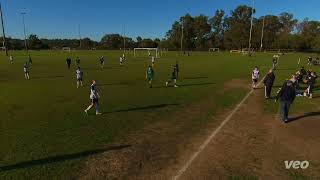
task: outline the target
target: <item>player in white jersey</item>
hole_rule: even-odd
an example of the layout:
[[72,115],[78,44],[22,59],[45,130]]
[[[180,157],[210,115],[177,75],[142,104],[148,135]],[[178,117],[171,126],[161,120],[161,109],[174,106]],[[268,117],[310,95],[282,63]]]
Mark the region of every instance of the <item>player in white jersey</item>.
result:
[[155,62],[155,57],[153,55],[151,58],[152,66],[154,66]]
[[13,56],[11,54],[9,58],[11,64],[13,64]]
[[23,67],[24,71],[25,79],[29,79],[28,80],[30,79],[29,72],[29,67],[27,61],[24,65],[24,69]]
[[260,72],[257,66],[256,66],[252,72],[252,88],[255,89],[256,89],[257,83],[259,79],[260,75]]
[[80,85],[82,88],[83,84],[83,73],[80,68],[79,66],[76,71],[77,86],[78,89]]
[[87,113],[94,105],[96,109],[96,115],[99,115],[103,114],[99,112],[99,103],[98,98],[99,100],[100,96],[97,90],[96,86],[96,82],[97,81],[93,80],[90,88],[90,97],[91,103],[88,107],[88,108],[84,110],[87,115]]
[[120,66],[124,65],[123,64],[123,57],[121,55],[119,59]]

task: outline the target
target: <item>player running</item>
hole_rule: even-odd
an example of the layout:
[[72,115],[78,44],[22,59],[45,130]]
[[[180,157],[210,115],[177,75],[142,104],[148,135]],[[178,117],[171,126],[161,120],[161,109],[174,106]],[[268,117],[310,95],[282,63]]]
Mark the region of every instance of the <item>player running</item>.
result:
[[83,86],[83,73],[80,68],[79,66],[76,71],[77,86],[78,89],[80,85],[82,88]]
[[87,114],[90,109],[94,106],[95,106],[96,110],[96,115],[100,115],[103,114],[99,112],[99,103],[98,98],[99,100],[100,96],[97,90],[96,86],[96,82],[97,81],[93,80],[90,88],[90,97],[91,103],[88,107],[88,108],[84,110],[86,114]]
[[252,88],[255,89],[256,89],[257,83],[259,79],[260,75],[260,72],[257,66],[256,66],[253,71],[252,74]]
[[68,57],[66,60],[66,62],[68,69],[70,69],[71,63],[71,58]]
[[105,56],[101,56],[99,60],[100,62],[100,66],[102,70],[104,67],[105,62],[104,57]]
[[24,71],[25,79],[29,79],[28,80],[30,79],[29,72],[29,67],[27,61],[24,65],[24,69],[23,67]]
[[166,87],[168,87],[169,83],[174,82],[174,87],[178,87],[177,82],[177,78],[178,74],[176,66],[174,64],[173,69],[173,71],[171,76],[171,80],[167,81],[166,83]]
[[149,65],[146,72],[146,78],[149,84],[149,88],[152,88],[152,83],[154,76],[154,70],[153,70],[151,65]]

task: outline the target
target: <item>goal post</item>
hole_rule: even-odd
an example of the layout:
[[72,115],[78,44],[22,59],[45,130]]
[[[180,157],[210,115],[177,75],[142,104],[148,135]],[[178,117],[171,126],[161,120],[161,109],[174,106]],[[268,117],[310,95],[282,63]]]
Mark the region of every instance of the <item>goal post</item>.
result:
[[209,48],[209,53],[212,52],[219,52],[220,51],[219,48]]
[[137,51],[147,51],[149,56],[150,54],[151,56],[151,51],[154,51],[155,53],[155,58],[159,58],[160,57],[159,53],[159,49],[157,48],[134,48],[134,57],[137,57],[138,56]]

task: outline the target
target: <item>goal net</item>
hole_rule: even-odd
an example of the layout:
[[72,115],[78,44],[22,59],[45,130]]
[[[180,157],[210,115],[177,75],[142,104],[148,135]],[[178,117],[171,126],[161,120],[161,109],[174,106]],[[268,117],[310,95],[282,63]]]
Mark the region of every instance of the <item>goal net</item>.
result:
[[152,56],[156,58],[159,58],[160,57],[159,50],[158,48],[134,48],[134,57],[141,57]]
[[219,48],[209,48],[209,53],[212,52],[219,52]]
[[71,48],[69,47],[64,47],[63,46],[62,51],[68,52],[71,52]]

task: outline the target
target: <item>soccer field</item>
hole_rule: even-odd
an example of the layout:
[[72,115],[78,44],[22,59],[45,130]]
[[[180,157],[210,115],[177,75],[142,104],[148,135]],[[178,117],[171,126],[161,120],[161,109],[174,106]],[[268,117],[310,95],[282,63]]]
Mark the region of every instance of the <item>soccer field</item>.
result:
[[[251,77],[251,72],[255,65],[260,68],[263,77],[272,65],[272,54],[267,53],[255,54],[251,57],[225,52],[216,53],[196,52],[187,57],[176,52],[166,52],[161,58],[157,59],[154,67],[155,75],[153,88],[149,88],[145,78],[145,73],[150,60],[147,56],[136,58],[129,53],[123,67],[119,65],[120,51],[72,51],[71,53],[58,51],[31,51],[33,63],[30,69],[30,80],[24,79],[23,64],[27,59],[24,52],[13,52],[14,64],[10,64],[8,58],[3,55],[0,56],[0,149],[0,179],[68,179],[78,177],[89,160],[108,150],[110,146],[118,146],[133,134],[153,124],[167,123],[173,126],[183,126],[182,130],[176,131],[186,139],[201,132],[209,124],[215,123],[216,119],[212,117],[222,112],[227,112],[240,102],[250,89]],[[273,95],[285,79],[298,70],[298,58],[303,65],[310,54],[291,54],[281,56],[276,74],[276,86],[273,90]],[[318,107],[320,90],[317,85],[314,99],[297,98],[292,108],[292,114],[316,111]],[[92,109],[87,116],[83,111],[89,104],[90,83],[93,79],[97,81],[97,86],[101,97],[100,102],[101,116],[96,116]],[[179,88],[165,87],[165,82],[171,77],[172,67],[178,60],[180,71],[178,82]],[[84,87],[77,89],[75,74],[76,66],[74,60],[78,55],[81,59],[81,68],[84,73]],[[269,100],[264,106],[263,111],[267,114],[277,114],[279,104]],[[68,70],[65,61],[68,56],[72,57],[72,69]],[[105,67],[101,70],[98,60],[100,56],[105,56]],[[311,67],[320,75],[320,67]],[[280,120],[273,123],[281,123]]]

